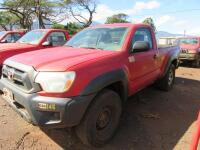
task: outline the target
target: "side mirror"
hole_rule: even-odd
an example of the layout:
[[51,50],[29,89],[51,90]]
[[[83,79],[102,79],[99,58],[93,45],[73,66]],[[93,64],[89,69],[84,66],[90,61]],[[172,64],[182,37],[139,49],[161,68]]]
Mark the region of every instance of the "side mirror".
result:
[[49,41],[46,41],[42,43],[42,46],[53,46],[53,43]]
[[9,42],[5,39],[3,39],[0,43],[7,43]]
[[141,52],[148,51],[150,48],[149,42],[143,41],[136,41],[133,46],[132,48],[132,52]]

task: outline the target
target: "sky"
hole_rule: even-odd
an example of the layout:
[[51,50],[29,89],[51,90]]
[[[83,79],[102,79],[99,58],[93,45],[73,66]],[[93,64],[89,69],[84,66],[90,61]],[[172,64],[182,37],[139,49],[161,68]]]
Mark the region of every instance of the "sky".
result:
[[[104,23],[105,22],[107,17],[111,16],[114,14],[120,13],[124,13],[128,15],[129,16],[128,20],[131,22],[136,23],[141,23],[144,19],[148,17],[152,17],[154,21],[158,31],[166,31],[171,33],[182,34],[184,33],[184,31],[189,35],[200,35],[200,0],[97,0],[98,6],[97,4],[96,12],[94,16],[93,20],[100,23]],[[3,1],[1,0],[0,0],[1,3]]]
[[118,13],[124,13],[128,15],[129,16],[128,20],[135,23],[139,23],[143,21],[146,17],[152,17],[154,21],[158,31],[166,31],[172,33],[176,33],[183,34],[185,29],[186,34],[196,35],[200,35],[200,0],[145,0],[99,0],[97,8],[96,13],[94,16],[94,21],[101,22],[99,23],[104,23],[107,17]]

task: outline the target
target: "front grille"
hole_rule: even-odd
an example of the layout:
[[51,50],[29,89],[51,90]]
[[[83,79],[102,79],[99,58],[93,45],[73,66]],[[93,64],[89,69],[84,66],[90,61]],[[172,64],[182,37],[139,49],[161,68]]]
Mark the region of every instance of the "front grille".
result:
[[[23,66],[18,65],[18,67],[13,67],[14,65],[15,64],[11,65],[4,64],[2,70],[2,79],[6,80],[6,81],[15,86],[19,88],[28,93],[36,92],[40,90],[40,86],[36,83],[33,82],[36,72],[32,67]],[[19,69],[20,68],[22,69]]]
[[187,49],[181,49],[181,53],[188,53],[189,50]]

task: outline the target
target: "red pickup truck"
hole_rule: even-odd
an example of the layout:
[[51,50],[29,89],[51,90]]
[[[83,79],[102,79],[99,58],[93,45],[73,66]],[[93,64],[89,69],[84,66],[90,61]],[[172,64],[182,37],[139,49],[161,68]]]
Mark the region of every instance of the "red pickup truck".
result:
[[0,34],[0,43],[13,43],[20,39],[24,34],[24,32],[18,31],[1,31]]
[[69,35],[67,31],[66,30],[54,29],[42,29],[38,30],[34,30],[27,33],[15,43],[6,43],[1,45],[0,48],[0,69],[4,61],[5,60],[10,57],[15,55],[18,54],[31,51],[43,49],[48,48],[55,46],[61,46],[65,44],[69,39]]
[[181,52],[179,57],[180,61],[184,63],[184,62],[188,62],[192,64],[195,67],[199,67],[200,65],[200,37],[186,37],[178,39],[178,43],[179,43],[181,48]]
[[96,146],[100,146],[106,143],[113,135],[119,123],[122,109],[122,104],[126,101],[128,97],[148,86],[154,83],[161,89],[168,91],[172,88],[175,77],[175,70],[178,65],[178,61],[179,47],[172,47],[158,48],[156,42],[155,34],[150,26],[142,24],[110,24],[87,28],[78,33],[67,42],[65,46],[57,48],[52,48],[40,51],[36,51],[17,55],[6,60],[3,66],[2,73],[2,77],[0,81],[0,89],[3,93],[3,98],[24,118],[29,122],[35,125],[42,127],[60,128],[63,127],[75,127],[78,136],[84,144]]

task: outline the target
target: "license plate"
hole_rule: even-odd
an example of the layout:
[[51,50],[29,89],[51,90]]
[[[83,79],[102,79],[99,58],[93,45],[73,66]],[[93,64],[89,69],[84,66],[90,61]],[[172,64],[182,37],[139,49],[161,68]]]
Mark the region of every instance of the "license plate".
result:
[[3,97],[8,100],[12,102],[14,101],[13,93],[9,90],[7,88],[3,88]]

